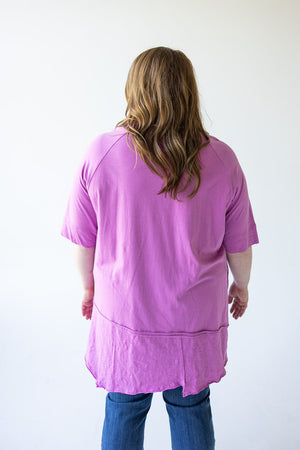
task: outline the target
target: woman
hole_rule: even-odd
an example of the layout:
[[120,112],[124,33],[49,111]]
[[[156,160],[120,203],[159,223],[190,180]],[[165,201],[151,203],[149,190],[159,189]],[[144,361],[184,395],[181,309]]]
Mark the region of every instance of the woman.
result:
[[[165,47],[156,47],[143,52],[134,60],[129,72],[125,89],[127,104],[125,119],[118,123],[113,131],[100,134],[90,143],[78,167],[60,234],[72,241],[84,288],[81,314],[92,321],[85,358],[86,365],[96,380],[96,386],[108,390],[102,434],[102,449],[142,449],[146,417],[154,392],[161,392],[169,417],[173,449],[214,449],[215,441],[210,402],[210,383],[217,382],[226,374],[228,329],[229,323],[228,302],[232,304],[230,311],[236,319],[244,314],[248,301],[248,287],[252,258],[251,245],[259,242],[244,174],[233,150],[226,144],[208,133],[203,127],[193,66],[183,52]],[[228,294],[228,263],[234,278]]]

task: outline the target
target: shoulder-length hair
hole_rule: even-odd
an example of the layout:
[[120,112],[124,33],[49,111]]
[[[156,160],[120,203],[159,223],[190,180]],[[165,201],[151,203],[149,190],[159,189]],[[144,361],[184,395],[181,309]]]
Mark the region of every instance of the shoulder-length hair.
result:
[[[210,138],[202,123],[198,90],[192,63],[182,51],[160,46],[146,50],[135,58],[129,70],[125,87],[125,95],[127,103],[124,119],[117,123],[116,127],[123,126],[127,131],[127,143],[131,149],[138,153],[151,170],[165,180],[165,185],[157,194],[170,193],[171,198],[177,200],[177,192],[185,171],[188,175],[184,186],[179,192],[184,191],[194,176],[195,180],[195,187],[188,197],[193,197],[197,192],[201,182],[199,154],[200,150],[210,142]],[[131,147],[128,141],[129,134],[131,135],[134,148]]]

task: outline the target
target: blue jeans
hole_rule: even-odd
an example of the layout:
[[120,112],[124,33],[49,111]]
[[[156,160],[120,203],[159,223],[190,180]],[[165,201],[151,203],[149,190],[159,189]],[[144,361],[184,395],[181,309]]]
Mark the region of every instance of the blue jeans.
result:
[[[163,391],[162,396],[165,403],[169,419],[172,447],[173,450],[215,450],[215,440],[210,401],[210,386],[196,394],[182,397],[182,385],[176,388]],[[135,395],[131,395],[117,392],[108,392],[106,397],[105,412],[105,416],[103,425],[101,445],[101,450],[144,450],[144,434],[146,417],[151,405],[153,393],[140,393]]]

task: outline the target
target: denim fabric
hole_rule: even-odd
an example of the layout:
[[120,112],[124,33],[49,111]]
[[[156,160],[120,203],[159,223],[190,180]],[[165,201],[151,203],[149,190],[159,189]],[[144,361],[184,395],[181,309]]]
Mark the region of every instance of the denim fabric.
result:
[[[169,419],[172,448],[174,450],[215,450],[215,439],[210,400],[210,388],[209,386],[197,394],[182,397],[182,386],[173,389],[169,389],[162,392],[162,396],[165,403]],[[146,417],[151,405],[153,393],[141,393],[134,395],[125,394],[117,392],[108,392],[106,397],[105,412],[105,417],[103,425],[101,445],[101,450],[144,450],[144,434]]]

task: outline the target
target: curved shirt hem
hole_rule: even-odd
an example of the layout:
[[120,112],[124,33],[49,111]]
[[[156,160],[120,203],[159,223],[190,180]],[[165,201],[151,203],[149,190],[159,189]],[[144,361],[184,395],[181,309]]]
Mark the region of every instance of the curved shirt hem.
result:
[[190,390],[186,384],[178,383],[168,383],[164,385],[159,385],[153,386],[146,392],[144,388],[135,388],[131,389],[123,388],[122,391],[113,391],[112,385],[109,384],[109,382],[98,382],[97,377],[92,368],[88,364],[85,356],[85,365],[96,381],[95,382],[96,388],[102,388],[109,392],[119,392],[124,393],[130,395],[135,395],[140,393],[155,393],[162,392],[166,390],[173,389],[182,386],[182,396],[185,397],[189,395],[193,395],[197,394],[213,383],[218,383],[227,373],[225,367],[228,361],[228,359],[225,360],[224,365],[224,369],[218,378],[215,378],[208,381],[194,389]]
[[183,386],[183,397],[198,393],[211,383],[220,381],[226,374],[225,366],[228,360],[227,353],[228,326],[222,326],[216,331],[192,333],[191,335],[165,335],[163,339],[161,335],[139,333],[116,324],[103,316],[95,307],[93,311],[87,348],[84,358],[86,366],[96,381],[96,387],[101,387],[111,392],[119,392],[133,395],[139,393],[159,392]]

